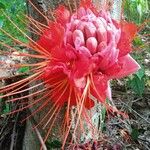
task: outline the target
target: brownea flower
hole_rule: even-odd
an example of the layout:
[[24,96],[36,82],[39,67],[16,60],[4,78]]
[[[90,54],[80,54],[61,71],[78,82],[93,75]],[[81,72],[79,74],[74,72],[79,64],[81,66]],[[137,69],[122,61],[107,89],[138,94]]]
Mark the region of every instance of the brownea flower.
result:
[[[44,88],[25,96],[18,98],[13,98],[7,101],[9,102],[13,102],[34,96],[39,96],[36,100],[15,111],[11,112],[11,114],[33,106],[42,101],[44,102],[29,116],[26,119],[41,111],[47,105],[52,102],[53,104],[51,108],[48,112],[42,119],[36,127],[40,124],[45,121],[44,129],[52,120],[52,123],[44,140],[44,142],[46,141],[54,124],[57,115],[64,106],[65,108],[65,118],[64,116],[65,131],[64,146],[72,125],[70,122],[71,118],[70,115],[70,111],[73,105],[78,109],[75,112],[74,116],[78,116],[76,120],[76,125],[73,133],[75,133],[77,128],[84,116],[86,118],[87,124],[91,125],[91,121],[86,112],[88,110],[95,106],[95,100],[99,103],[106,105],[106,98],[111,99],[111,90],[109,82],[113,79],[119,79],[136,72],[140,67],[136,61],[129,54],[132,49],[132,41],[137,31],[137,27],[132,23],[124,21],[119,22],[111,18],[111,15],[105,10],[97,10],[91,0],[82,0],[80,3],[79,8],[72,12],[61,4],[53,13],[54,20],[49,20],[48,25],[38,24],[33,18],[28,18],[31,22],[36,24],[37,29],[42,29],[42,34],[40,34],[39,40],[35,42],[31,38],[27,37],[31,43],[27,44],[23,43],[24,46],[33,50],[39,54],[19,53],[13,53],[19,56],[26,56],[32,58],[37,58],[41,60],[40,62],[33,64],[19,64],[13,65],[16,67],[31,66],[30,73],[34,73],[32,75],[22,80],[4,87],[0,89],[1,93],[8,93],[0,97],[2,98],[24,92],[39,87],[44,83]],[[21,89],[31,83],[39,80],[43,82],[24,90]],[[3,43],[2,44],[9,49],[11,47]],[[12,39],[16,41],[15,42],[20,44],[18,40]],[[6,34],[12,38],[7,32]]]
[[[62,82],[63,84],[61,89],[57,88],[52,92],[52,101],[57,103],[57,105],[63,105],[68,101],[68,97],[70,97],[70,106],[77,105],[76,95],[79,95],[80,98],[89,82],[88,88],[84,102],[85,108],[90,108],[94,106],[94,102],[90,99],[90,95],[94,96],[100,102],[105,103],[106,97],[110,97],[110,92],[109,81],[112,79],[116,79],[124,77],[131,74],[135,72],[140,68],[136,61],[128,54],[131,50],[131,43],[136,31],[136,26],[131,23],[124,22],[120,24],[111,18],[109,13],[104,11],[99,12],[95,9],[88,7],[82,4],[77,11],[72,14],[63,6],[59,6],[55,11],[56,18],[56,22],[49,22],[49,28],[45,30],[43,34],[37,42],[43,48],[51,54],[52,60],[48,62],[44,70],[44,74],[40,77],[44,80],[51,79],[47,84],[51,85],[56,84],[55,88],[58,82]],[[131,26],[134,30],[129,31]],[[67,89],[64,91],[65,87]]]

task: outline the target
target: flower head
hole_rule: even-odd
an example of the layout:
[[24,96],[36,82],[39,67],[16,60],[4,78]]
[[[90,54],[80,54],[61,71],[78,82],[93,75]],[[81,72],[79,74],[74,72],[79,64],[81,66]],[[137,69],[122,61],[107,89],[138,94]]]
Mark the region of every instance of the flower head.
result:
[[[77,105],[76,95],[81,97],[84,91],[86,86],[89,78],[90,81],[84,102],[85,107],[90,108],[94,106],[94,102],[90,99],[90,95],[94,96],[99,101],[103,103],[105,102],[107,96],[111,97],[110,93],[109,80],[121,78],[133,73],[137,71],[140,67],[136,62],[129,54],[131,50],[131,43],[134,36],[136,32],[136,27],[134,24],[125,22],[119,23],[111,18],[110,14],[105,11],[97,11],[96,9],[90,1],[86,2],[82,1],[80,6],[78,10],[72,14],[63,6],[59,6],[55,11],[56,18],[56,22],[49,22],[49,29],[46,29],[41,37],[37,43],[42,47],[48,51],[53,59],[47,64],[44,75],[41,77],[45,80],[52,79],[48,84],[54,84],[58,82],[63,82],[63,86],[59,91],[54,85],[54,89],[52,93],[52,101],[57,102],[58,105],[63,105],[67,102],[70,96],[70,105]],[[72,90],[70,95],[70,89]],[[62,91],[64,93],[61,95]],[[66,86],[66,90],[64,90]],[[59,95],[60,97],[58,101]]]

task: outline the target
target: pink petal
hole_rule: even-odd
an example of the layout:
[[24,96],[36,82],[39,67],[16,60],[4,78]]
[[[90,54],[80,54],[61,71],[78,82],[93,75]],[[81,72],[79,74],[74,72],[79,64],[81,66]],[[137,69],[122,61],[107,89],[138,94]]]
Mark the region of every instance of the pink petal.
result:
[[87,22],[80,21],[76,27],[77,30],[82,30],[80,31],[84,32],[84,29],[87,23]]
[[77,88],[82,89],[85,87],[86,83],[86,78],[85,77],[81,77],[83,78],[74,79],[74,83]]
[[96,28],[101,28],[99,27],[104,26],[106,28],[107,27],[107,23],[106,22],[102,17],[99,17],[93,21],[93,25],[94,24]]
[[77,27],[80,21],[77,19],[73,21],[72,20],[71,27],[71,31],[75,31],[73,30],[77,29]]
[[91,53],[92,54],[96,53],[97,49],[97,45],[98,45],[97,41],[95,37],[91,37],[87,39],[86,44],[87,47]]
[[80,53],[81,53],[87,57],[90,58],[92,56],[89,50],[90,49],[85,48],[87,47],[82,46],[77,49],[79,52]]
[[76,48],[77,48],[84,45],[85,44],[83,32],[82,34],[81,30],[75,30],[73,33],[73,40],[75,47]]
[[134,73],[140,69],[140,67],[138,63],[129,55],[125,55],[127,56],[124,56],[120,58],[119,58],[118,62],[111,67],[106,70],[105,71],[105,75],[106,73],[109,77],[110,76],[111,79],[116,78],[121,78],[129,75]]
[[90,22],[88,22],[85,26],[85,30],[86,38],[93,37],[97,36],[96,35],[96,27]]
[[103,27],[105,26],[100,26],[97,30],[96,32],[97,34],[98,41],[99,43],[103,41],[107,42],[107,33],[105,28]]
[[78,18],[80,19],[86,15],[87,14],[85,9],[82,7],[80,7],[77,13]]
[[103,51],[106,47],[107,46],[106,42],[102,41],[104,42],[102,42],[99,44],[97,49],[99,53],[100,52]]
[[115,43],[113,42],[111,42],[106,49],[103,50],[100,54],[100,55],[102,58],[102,59],[99,64],[99,66],[101,70],[105,70],[117,62],[118,58],[119,50],[115,48]]

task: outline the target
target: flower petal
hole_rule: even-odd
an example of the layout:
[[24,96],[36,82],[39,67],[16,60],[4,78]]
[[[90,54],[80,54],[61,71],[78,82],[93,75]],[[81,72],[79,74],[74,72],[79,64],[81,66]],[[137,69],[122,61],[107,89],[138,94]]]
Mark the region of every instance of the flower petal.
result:
[[84,77],[78,79],[74,79],[75,87],[79,89],[79,90],[84,88],[86,84],[86,78]]
[[131,48],[131,43],[137,31],[137,26],[133,23],[122,22],[121,27],[121,36],[119,42],[117,46],[120,50],[119,56],[124,56],[128,54],[132,49]]
[[61,47],[56,47],[52,49],[51,50],[51,57],[55,59],[53,59],[51,60],[52,64],[54,62],[58,62],[69,63],[73,60],[76,59],[75,50],[72,46],[68,44],[68,45],[65,46],[60,48]]
[[123,21],[121,25],[122,27],[122,31],[125,32],[126,32],[127,36],[127,38],[128,36],[131,41],[132,41],[134,37],[137,32],[137,26],[133,23],[129,23],[124,21],[124,23]]
[[131,53],[132,48],[131,50],[131,40],[130,42],[129,38],[125,32],[122,32],[121,35],[120,39],[118,43],[117,47],[119,50],[119,57],[127,55],[130,51]]
[[140,67],[138,63],[129,55],[125,55],[127,56],[120,57],[117,63],[115,64],[111,67],[104,71],[104,73],[108,75],[110,79],[117,78],[121,78],[134,73],[140,69]]
[[74,65],[72,74],[73,78],[77,78],[78,79],[83,77],[90,73],[92,68],[91,69],[92,65],[91,62],[89,58],[89,57],[86,56],[85,53],[80,51],[78,54],[77,60],[74,62]]
[[92,78],[94,86],[93,84],[91,87],[91,95],[95,97],[95,98],[101,102],[105,102],[107,94],[108,82],[108,80],[106,76],[102,74],[95,74],[97,75],[93,75],[93,80]]
[[56,21],[62,25],[65,26],[67,22],[68,24],[70,17],[70,13],[68,9],[67,9],[62,5],[61,5],[55,10],[54,14],[56,15]]
[[51,52],[51,49],[57,46],[60,46],[62,44],[64,36],[64,29],[60,24],[56,23],[50,23],[49,25],[49,29],[46,29],[43,33],[43,34],[37,42],[37,44],[44,48],[46,50],[50,52]]
[[100,70],[105,70],[114,64],[115,64],[118,59],[119,50],[115,48],[115,43],[111,42],[101,53],[100,51],[100,55],[102,58],[101,62],[99,64]]

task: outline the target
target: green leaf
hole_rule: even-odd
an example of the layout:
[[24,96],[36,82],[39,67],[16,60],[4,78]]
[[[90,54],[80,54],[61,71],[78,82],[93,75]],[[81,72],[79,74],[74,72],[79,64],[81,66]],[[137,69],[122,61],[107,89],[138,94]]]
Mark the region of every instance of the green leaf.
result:
[[17,70],[19,71],[16,72],[20,73],[24,73],[29,71],[29,67],[25,66],[27,67],[23,67]]
[[140,16],[142,16],[142,5],[140,4],[137,5],[137,10]]
[[102,106],[101,111],[101,115],[100,120],[101,118],[100,123],[101,127],[101,131],[104,131],[106,128],[105,120],[106,118],[106,108]]
[[102,113],[101,111],[102,115],[102,120],[106,121],[105,120],[106,114],[106,108],[104,108],[106,107],[102,108]]
[[6,8],[4,4],[0,2],[0,9],[6,9]]
[[148,0],[146,0],[145,3],[145,8],[146,12],[149,11],[149,7]]
[[18,38],[21,42],[26,43],[28,43],[28,39],[23,36],[18,36]]
[[140,79],[137,75],[134,75],[133,79],[129,81],[129,85],[133,90],[134,92],[140,96],[142,96],[142,95],[144,91],[145,85],[144,78]]
[[145,73],[144,67],[141,66],[141,68],[136,74],[140,80],[144,77]]
[[48,149],[61,148],[62,145],[60,141],[58,140],[54,140],[51,142],[47,142],[46,144],[48,148]]
[[4,27],[3,26],[3,19],[0,18],[0,28]]
[[11,112],[10,111],[10,104],[6,103],[4,109],[2,110],[3,114]]
[[138,129],[137,128],[133,128],[135,129],[132,129],[131,135],[132,139],[136,141],[138,139],[139,133]]
[[141,46],[145,43],[143,42],[141,37],[138,36],[134,38],[133,42],[135,46]]

